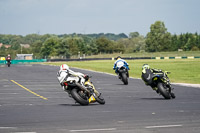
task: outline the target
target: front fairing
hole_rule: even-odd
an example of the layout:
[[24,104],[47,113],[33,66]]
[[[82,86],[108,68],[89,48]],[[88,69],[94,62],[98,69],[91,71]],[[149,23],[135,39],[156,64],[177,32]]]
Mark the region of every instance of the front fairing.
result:
[[91,95],[89,99],[88,98],[89,102],[89,103],[93,103],[96,102],[96,99],[94,95]]
[[89,80],[85,82],[85,86],[88,87],[92,88],[95,92],[96,91],[95,86],[91,83],[93,82],[89,82],[91,81]]
[[94,92],[96,96],[99,96],[99,92],[97,91],[95,87],[90,80],[89,78],[89,80],[85,82],[85,86],[91,89],[93,89]]

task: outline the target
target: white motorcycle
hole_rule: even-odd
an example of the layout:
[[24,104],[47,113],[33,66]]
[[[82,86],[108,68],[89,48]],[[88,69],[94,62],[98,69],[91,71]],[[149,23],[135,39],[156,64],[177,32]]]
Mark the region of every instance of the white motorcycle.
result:
[[87,105],[91,103],[98,102],[100,104],[105,104],[105,100],[104,99],[101,95],[101,93],[100,93],[96,90],[94,86],[90,80],[91,77],[87,76],[89,75],[85,75],[83,76],[78,76],[70,77],[66,77],[66,79],[63,85],[63,89],[78,103],[82,105]]

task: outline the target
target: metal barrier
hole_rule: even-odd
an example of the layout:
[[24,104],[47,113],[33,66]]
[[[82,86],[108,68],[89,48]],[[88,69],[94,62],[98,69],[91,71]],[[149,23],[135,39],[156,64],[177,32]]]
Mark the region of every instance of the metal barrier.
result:
[[[47,61],[51,62],[55,62],[70,61],[85,61],[100,60],[114,60],[115,59],[116,61],[116,58],[84,58],[80,59],[48,59]],[[126,60],[130,60],[145,59],[152,59],[152,57],[124,57],[122,58]]]
[[[55,62],[70,61],[84,61],[99,60],[115,60],[113,59],[117,60],[114,58],[83,58],[81,59],[47,59],[49,60],[45,59],[41,59],[25,60],[12,60],[11,63],[14,64],[24,64],[36,62]],[[200,57],[196,56],[193,56],[189,57],[123,57],[123,59],[127,60],[131,60],[146,59],[191,59],[200,58]],[[6,64],[6,61],[4,60],[0,60],[0,64]]]
[[[24,64],[36,62],[45,62],[48,60],[44,59],[35,59],[31,60],[11,60],[11,64]],[[2,60],[4,61],[0,60],[0,64],[5,64],[8,62],[4,60]]]

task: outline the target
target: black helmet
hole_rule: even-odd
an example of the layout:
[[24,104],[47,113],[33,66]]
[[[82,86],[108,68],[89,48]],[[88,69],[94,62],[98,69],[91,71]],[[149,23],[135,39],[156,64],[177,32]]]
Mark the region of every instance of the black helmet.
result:
[[118,57],[116,59],[122,58],[120,56],[116,56]]

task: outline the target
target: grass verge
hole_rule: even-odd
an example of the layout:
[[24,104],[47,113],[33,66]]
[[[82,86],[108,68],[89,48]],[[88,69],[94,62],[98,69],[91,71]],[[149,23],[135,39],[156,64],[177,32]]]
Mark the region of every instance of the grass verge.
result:
[[178,57],[183,56],[200,56],[200,51],[183,51],[179,52],[176,51],[172,52],[151,52],[153,53],[143,52],[129,53],[121,54],[117,53],[109,54],[101,54],[89,56],[86,56],[86,58],[109,58],[116,57],[120,55],[122,57],[175,57],[180,56]]
[[[169,74],[169,79],[170,77],[171,82],[178,83],[187,83],[200,84],[200,59],[172,59],[168,60],[127,60],[127,61],[129,64],[131,70],[129,71],[131,77],[140,78],[141,76],[141,69],[143,64],[149,64],[151,68],[156,68],[171,72],[171,74]],[[59,65],[58,66],[65,63],[69,65],[71,67],[76,67],[91,70],[110,73],[115,74],[113,69],[113,65],[115,61],[109,60],[105,60],[101,61],[80,61],[60,62],[47,62],[43,64],[55,65]]]

